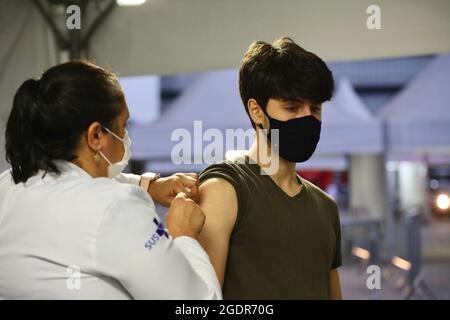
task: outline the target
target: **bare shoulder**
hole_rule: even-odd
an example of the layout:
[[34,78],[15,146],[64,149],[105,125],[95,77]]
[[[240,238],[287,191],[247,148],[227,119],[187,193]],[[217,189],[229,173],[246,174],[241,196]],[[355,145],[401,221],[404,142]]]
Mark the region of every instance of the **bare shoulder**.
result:
[[200,186],[201,194],[203,191],[203,195],[205,195],[205,197],[214,196],[217,194],[221,194],[227,197],[237,199],[235,190],[231,183],[229,183],[226,179],[220,178],[210,178],[202,183]]
[[200,185],[199,192],[199,204],[202,208],[206,216],[216,219],[220,219],[221,221],[233,226],[237,217],[238,204],[236,192],[231,183],[222,178],[212,178],[205,181]]

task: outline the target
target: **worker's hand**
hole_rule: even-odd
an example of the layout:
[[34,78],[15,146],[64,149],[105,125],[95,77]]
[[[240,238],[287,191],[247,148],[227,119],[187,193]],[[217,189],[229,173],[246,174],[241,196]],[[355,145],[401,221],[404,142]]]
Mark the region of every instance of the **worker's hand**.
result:
[[199,206],[191,199],[187,198],[185,193],[179,193],[173,200],[168,211],[165,222],[167,228],[170,234],[174,239],[180,236],[188,236],[196,239],[203,227],[205,222],[205,215]]
[[198,179],[197,174],[193,173],[177,173],[168,177],[160,178],[150,184],[148,191],[153,200],[162,205],[168,207],[177,194],[181,192],[185,193],[188,198],[195,199],[198,194]]

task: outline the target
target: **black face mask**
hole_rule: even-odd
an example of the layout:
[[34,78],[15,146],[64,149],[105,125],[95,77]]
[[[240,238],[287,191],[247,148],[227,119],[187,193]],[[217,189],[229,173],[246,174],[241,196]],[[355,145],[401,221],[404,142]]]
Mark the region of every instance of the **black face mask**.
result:
[[[270,122],[270,128],[267,135],[268,140],[271,141],[271,129],[279,129],[279,145],[272,144],[272,148],[284,159],[291,162],[303,162],[308,160],[313,154],[320,139],[321,127],[321,122],[311,115],[293,119],[286,121],[282,121],[272,118],[263,110]],[[263,129],[262,125],[258,126]]]

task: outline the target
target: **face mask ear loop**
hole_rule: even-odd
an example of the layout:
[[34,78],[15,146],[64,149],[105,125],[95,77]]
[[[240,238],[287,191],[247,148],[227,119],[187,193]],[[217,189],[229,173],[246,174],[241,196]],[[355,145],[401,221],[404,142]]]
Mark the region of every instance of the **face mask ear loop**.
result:
[[[260,125],[259,123],[258,127],[262,130],[267,130],[267,137],[269,141],[271,141],[270,136],[271,131],[270,127],[269,129],[264,129],[261,123]],[[269,127],[270,125],[270,121],[271,117],[269,116],[264,108],[259,105],[259,102],[258,105],[263,112],[266,117],[268,118],[269,122]]]
[[98,151],[98,152],[109,165],[112,165],[111,161],[105,156],[101,150]]
[[[117,139],[123,143],[124,141],[125,140],[121,138],[109,129],[107,127],[103,126],[103,127],[108,133],[112,135]],[[98,150],[98,152],[104,159],[109,165],[113,165],[113,163],[105,156],[101,150]]]
[[103,127],[106,131],[112,135],[117,139],[122,142],[124,142],[124,139],[119,137],[118,135],[113,132],[109,129],[105,127]]

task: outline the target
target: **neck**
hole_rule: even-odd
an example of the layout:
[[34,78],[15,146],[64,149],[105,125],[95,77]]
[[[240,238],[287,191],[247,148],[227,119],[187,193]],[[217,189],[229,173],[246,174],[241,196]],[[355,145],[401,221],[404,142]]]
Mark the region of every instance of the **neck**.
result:
[[[278,170],[276,170],[272,173],[268,174],[278,185],[283,186],[288,186],[293,184],[298,185],[298,183],[295,168],[296,163],[291,162],[284,159],[280,157],[276,153],[272,152],[270,144],[265,137],[262,138],[257,134],[254,142],[250,148],[248,155],[250,159],[257,163],[262,169],[269,166],[268,164],[262,161],[261,157],[273,159],[275,156],[278,163]],[[264,149],[267,149],[268,157],[259,152],[265,152]],[[266,144],[263,146],[260,144]]]
[[94,154],[89,150],[80,150],[77,154],[77,158],[71,161],[73,163],[81,168],[94,178],[101,177],[107,177],[107,170],[101,166],[101,163],[106,161],[102,157],[99,161],[95,161]]

